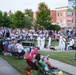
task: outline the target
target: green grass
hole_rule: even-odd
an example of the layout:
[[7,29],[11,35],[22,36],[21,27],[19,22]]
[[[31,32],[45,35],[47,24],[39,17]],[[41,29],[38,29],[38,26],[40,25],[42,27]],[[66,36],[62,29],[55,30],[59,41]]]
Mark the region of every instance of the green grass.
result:
[[75,52],[50,52],[40,51],[40,54],[44,55],[48,55],[49,53],[49,57],[53,59],[59,60],[60,61],[71,65],[76,66],[76,61],[73,60],[75,55]]

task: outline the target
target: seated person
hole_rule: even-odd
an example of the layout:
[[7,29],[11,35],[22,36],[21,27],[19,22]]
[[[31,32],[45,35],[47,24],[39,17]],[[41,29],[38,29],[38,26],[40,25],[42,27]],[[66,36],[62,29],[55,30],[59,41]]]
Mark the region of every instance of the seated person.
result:
[[30,50],[30,48],[26,48],[25,60],[26,59],[27,59],[31,61],[32,62],[36,54],[38,54],[38,48],[36,47],[33,48],[35,49]]
[[9,39],[6,39],[3,44],[4,48],[4,52],[8,52],[8,51]]
[[32,48],[30,47],[26,48],[25,49],[25,53],[28,54],[30,53]]
[[[46,64],[47,64],[47,65],[50,69],[54,68],[48,60],[48,59],[43,60],[43,59],[44,57],[45,56],[40,55],[40,59],[44,61],[43,62]],[[40,53],[38,53],[39,47],[35,47],[31,52],[31,54],[33,58],[34,60],[36,56],[36,55]]]
[[32,57],[34,53],[38,54],[39,47],[34,47],[31,51]]
[[24,57],[25,52],[23,47],[21,43],[20,45],[20,40],[18,40],[15,46],[15,49],[18,51],[15,53],[18,53],[20,59],[23,59]]
[[74,44],[74,39],[71,39],[69,43],[68,41],[67,49],[67,51],[69,47],[72,46],[73,48]]
[[39,53],[35,56],[35,59],[37,59],[32,61],[34,62],[38,61],[40,64],[41,62],[41,64],[46,72],[47,71],[48,71],[52,69],[58,69],[51,65],[51,63],[46,59],[42,60],[41,58],[40,60],[41,56]]
[[33,69],[37,70],[37,68],[33,62],[33,56],[31,55],[31,51],[28,47],[27,49],[27,53],[25,55],[25,59],[29,66]]

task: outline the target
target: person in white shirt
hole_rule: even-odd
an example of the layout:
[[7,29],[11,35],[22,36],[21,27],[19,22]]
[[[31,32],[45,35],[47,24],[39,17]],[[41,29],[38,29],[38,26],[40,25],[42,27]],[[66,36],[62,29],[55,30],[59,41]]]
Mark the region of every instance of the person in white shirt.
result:
[[39,49],[41,44],[41,40],[40,36],[38,36],[37,41],[37,42]]
[[66,40],[63,34],[60,38],[60,47],[61,51],[64,51],[65,49],[65,44]]
[[66,40],[64,36],[63,35],[62,42],[62,46],[61,51],[64,51],[65,49],[65,44]]
[[24,49],[22,45],[21,43],[20,45],[20,40],[18,40],[16,45],[15,46],[16,51],[17,50],[16,54],[17,52],[19,56],[19,59],[22,59],[25,53]]
[[40,42],[41,40],[40,49],[44,48],[43,47],[43,37],[41,36]]
[[51,45],[51,36],[49,36],[48,41],[48,47],[52,46]]
[[69,44],[67,46],[67,51],[69,47],[74,45],[74,41],[73,37],[69,43],[68,41]]
[[44,48],[45,42],[45,36],[43,36],[42,48]]
[[60,34],[59,43],[59,48],[61,48],[61,47],[62,43],[61,45],[62,37]]

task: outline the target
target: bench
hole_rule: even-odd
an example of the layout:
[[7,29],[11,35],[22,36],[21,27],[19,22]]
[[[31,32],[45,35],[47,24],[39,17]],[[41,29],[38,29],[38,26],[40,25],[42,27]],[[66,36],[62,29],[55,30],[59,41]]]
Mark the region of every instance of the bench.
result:
[[22,45],[25,46],[30,46],[28,47],[32,46],[31,47],[35,46],[34,43],[35,42],[22,42]]

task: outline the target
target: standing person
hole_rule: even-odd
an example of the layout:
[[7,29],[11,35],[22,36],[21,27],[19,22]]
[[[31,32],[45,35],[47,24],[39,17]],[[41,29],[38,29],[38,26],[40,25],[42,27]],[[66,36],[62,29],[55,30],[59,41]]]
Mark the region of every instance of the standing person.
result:
[[60,34],[59,43],[59,48],[61,48],[62,42],[61,43],[62,39],[62,36]]
[[37,41],[37,42],[39,49],[41,44],[41,40],[40,36],[38,36]]
[[51,36],[49,36],[48,41],[48,47],[52,46],[51,45],[51,39],[52,41]]
[[45,45],[45,36],[43,36],[43,41],[42,44],[43,42],[42,47],[43,49]]
[[43,47],[43,37],[41,36],[40,42],[41,40],[40,49],[44,48]]
[[65,49],[65,44],[66,40],[63,34],[61,42],[61,51],[64,51]]

